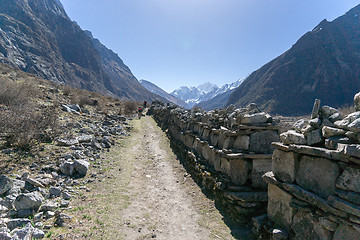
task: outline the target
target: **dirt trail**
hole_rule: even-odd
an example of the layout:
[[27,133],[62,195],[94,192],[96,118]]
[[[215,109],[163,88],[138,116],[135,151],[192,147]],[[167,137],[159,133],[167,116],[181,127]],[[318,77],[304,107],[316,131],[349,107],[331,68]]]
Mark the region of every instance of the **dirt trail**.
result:
[[224,222],[223,217],[215,207],[214,202],[206,197],[180,164],[171,150],[169,145],[169,141],[151,117],[144,117],[140,120],[133,120],[134,131],[129,139],[125,140],[125,146],[113,148],[110,152],[106,153],[102,165],[103,173],[107,176],[100,181],[89,185],[89,191],[84,193],[83,201],[78,200],[77,207],[78,220],[72,237],[87,239],[127,239],[131,240],[140,239],[192,240],[201,239],[236,239],[232,236],[236,234],[238,239],[250,239],[250,229],[231,230]]

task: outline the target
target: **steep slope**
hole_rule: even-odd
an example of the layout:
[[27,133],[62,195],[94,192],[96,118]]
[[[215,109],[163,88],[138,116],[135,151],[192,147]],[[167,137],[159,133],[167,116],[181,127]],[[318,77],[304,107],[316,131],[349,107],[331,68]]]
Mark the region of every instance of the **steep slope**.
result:
[[343,16],[336,19],[332,22],[324,20],[310,32],[306,33],[291,49],[254,72],[232,93],[226,105],[235,104],[238,106],[244,106],[251,102],[255,102],[262,108],[273,113],[278,113],[284,115],[294,115],[306,113],[311,109],[315,98],[321,99],[323,104],[325,104],[337,107],[346,104],[351,104],[354,94],[359,91],[360,87],[360,11],[360,5],[351,10]]
[[68,84],[76,87],[135,100],[156,98],[156,96],[143,88],[117,55],[108,50],[99,41],[94,45],[94,39],[90,37],[74,22],[69,18],[61,4],[58,0],[0,0],[0,62],[6,63],[27,72],[35,74],[43,78],[59,83]]
[[184,108],[189,108],[189,107],[185,102],[170,94],[165,91],[156,85],[146,80],[140,80],[139,82],[148,90],[153,93],[154,93],[175,104]]

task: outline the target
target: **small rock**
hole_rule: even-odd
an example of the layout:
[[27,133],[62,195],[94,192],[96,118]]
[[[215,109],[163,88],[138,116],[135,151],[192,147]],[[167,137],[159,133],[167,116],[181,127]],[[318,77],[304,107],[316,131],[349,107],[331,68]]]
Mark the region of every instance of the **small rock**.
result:
[[22,180],[24,180],[29,183],[35,187],[39,187],[44,188],[43,184],[36,180],[28,177],[28,178]]
[[279,229],[273,229],[272,234],[272,240],[284,240],[288,239],[288,235],[289,235],[286,231]]
[[32,239],[43,239],[45,236],[45,234],[42,230],[35,228],[32,234]]
[[47,211],[46,214],[46,218],[51,218],[55,216],[55,212],[51,211]]
[[360,92],[358,93],[354,96],[354,103],[356,111],[360,111]]
[[35,215],[34,216],[34,222],[40,222],[43,216],[43,212],[40,212]]
[[11,233],[5,232],[0,232],[0,239],[3,240],[13,240],[13,239],[10,234]]
[[49,211],[54,211],[59,208],[59,204],[55,201],[48,201],[42,205],[40,209],[40,211],[44,211],[42,212]]
[[79,143],[90,142],[93,140],[93,136],[91,135],[83,135],[78,137],[77,136],[77,141],[78,139]]
[[318,118],[314,118],[313,120],[312,118],[309,122],[309,124],[313,127],[317,129],[320,128],[321,122],[322,121]]
[[7,226],[10,230],[11,231],[16,228],[21,227],[28,224],[29,223],[31,223],[31,220],[27,219],[12,219],[7,222]]
[[65,175],[69,176],[73,175],[74,171],[74,163],[69,161],[67,161],[60,165],[60,171]]
[[35,225],[36,228],[41,228],[45,225],[41,222],[36,222]]
[[325,126],[322,129],[322,133],[323,137],[327,138],[335,136],[345,136],[345,130],[331,127]]
[[321,117],[326,118],[328,118],[334,114],[339,113],[340,112],[336,109],[329,106],[324,106],[320,109],[320,113],[319,111]]
[[1,175],[0,178],[0,195],[2,195],[6,193],[8,191],[13,187],[13,181],[9,178],[4,175]]
[[49,190],[50,197],[51,196],[60,197],[62,192],[61,188],[57,187],[51,187]]
[[84,160],[77,160],[74,162],[74,166],[75,170],[80,174],[78,175],[84,176],[86,175],[90,164],[88,164],[90,163]]
[[283,143],[288,144],[306,144],[307,142],[307,141],[304,135],[293,130],[290,130],[284,133],[280,134],[280,139]]
[[319,99],[315,99],[312,112],[311,115],[311,119],[318,118],[319,114],[320,105],[321,101]]
[[307,137],[306,135],[308,145],[314,145],[322,142],[322,137],[320,129],[307,133]]
[[70,201],[65,200],[61,200],[60,205],[60,207],[65,208],[69,206],[70,202]]
[[58,139],[57,142],[59,146],[70,146],[79,144],[79,141],[76,139]]
[[292,127],[294,129],[298,131],[302,131],[300,130],[303,129],[305,127],[306,127],[309,122],[309,121],[305,119],[301,119],[297,121],[297,123],[296,121]]

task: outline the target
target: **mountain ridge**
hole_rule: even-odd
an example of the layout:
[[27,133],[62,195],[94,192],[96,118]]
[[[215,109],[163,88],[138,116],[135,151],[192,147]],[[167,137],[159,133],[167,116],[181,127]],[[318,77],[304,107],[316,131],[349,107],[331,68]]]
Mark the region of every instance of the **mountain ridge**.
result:
[[94,91],[124,99],[141,101],[146,100],[150,101],[159,97],[144,88],[118,56],[84,31],[73,21],[69,18],[61,4],[58,0],[0,0],[0,43],[0,62],[5,63],[24,71],[54,82],[88,90]]
[[253,102],[266,111],[283,115],[297,115],[307,113],[312,107],[315,98],[321,99],[323,104],[339,107],[348,104],[352,104],[352,97],[360,88],[360,45],[358,41],[360,38],[360,32],[359,28],[360,24],[360,4],[349,11],[344,15],[331,22],[323,20],[312,30],[303,35],[290,49],[252,73],[230,96],[225,106],[232,104],[241,107]]

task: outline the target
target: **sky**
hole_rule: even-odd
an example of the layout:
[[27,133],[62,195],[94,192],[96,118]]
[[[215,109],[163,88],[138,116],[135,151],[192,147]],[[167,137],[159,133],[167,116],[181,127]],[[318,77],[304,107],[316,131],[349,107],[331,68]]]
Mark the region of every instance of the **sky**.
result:
[[181,86],[197,86],[206,82],[211,82],[221,86],[225,84],[234,82],[245,77],[279,55],[291,48],[301,36],[310,31],[324,19],[331,21],[344,14],[353,7],[360,4],[360,0],[208,0],[61,0],[69,17],[78,23],[82,29],[91,31],[94,37],[98,39],[106,46],[117,53],[138,79],[145,79],[154,83],[169,92]]

